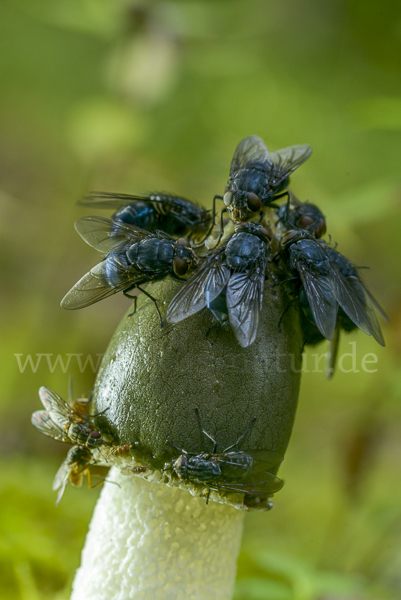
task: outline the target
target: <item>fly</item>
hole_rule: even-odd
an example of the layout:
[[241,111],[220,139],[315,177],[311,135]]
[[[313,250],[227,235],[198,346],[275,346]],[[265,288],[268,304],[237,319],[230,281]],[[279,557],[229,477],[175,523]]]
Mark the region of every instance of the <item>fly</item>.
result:
[[238,438],[236,442],[227,448],[221,453],[217,453],[217,441],[204,429],[198,409],[195,410],[202,432],[213,444],[212,451],[208,453],[202,453],[188,452],[170,443],[175,448],[181,453],[179,457],[172,460],[170,464],[166,466],[180,479],[208,485],[209,490],[220,490],[224,492],[244,494],[248,497],[267,498],[281,489],[284,482],[268,470],[274,469],[282,462],[283,458],[279,453],[268,450],[252,450],[246,451],[234,450],[249,431],[256,419],[252,419],[244,432]]
[[271,233],[265,228],[251,222],[237,225],[234,233],[226,239],[220,247],[213,251],[197,269],[171,301],[167,310],[167,322],[176,323],[207,307],[214,311],[213,303],[221,294],[225,294],[225,299],[230,324],[240,345],[246,347],[253,343],[256,338],[262,318],[262,313],[266,266],[270,247]]
[[280,222],[282,222],[286,231],[289,229],[301,229],[305,230],[317,238],[321,238],[326,232],[326,221],[324,216],[320,210],[316,205],[309,202],[301,202],[295,197],[293,193],[290,193],[289,201],[285,204],[281,205],[277,213]]
[[96,428],[88,411],[81,412],[77,410],[76,405],[70,405],[66,402],[55,392],[49,388],[42,386],[39,391],[40,398],[45,410],[35,411],[32,416],[31,422],[41,433],[59,441],[84,446],[88,448],[93,448],[110,442]]
[[213,225],[215,217],[215,199],[223,200],[225,206],[221,213],[221,222],[224,212],[228,212],[232,220],[237,223],[254,218],[259,211],[265,207],[272,206],[274,201],[283,196],[288,195],[287,188],[289,184],[290,175],[310,157],[312,150],[309,145],[295,145],[270,153],[267,149],[262,139],[257,136],[250,136],[243,139],[237,146],[231,163],[229,177],[224,196],[215,196],[213,202]]
[[104,259],[81,278],[62,300],[61,304],[63,308],[73,310],[83,308],[121,291],[130,298],[128,291],[137,288],[154,302],[162,327],[163,323],[156,300],[140,286],[149,282],[161,279],[170,274],[175,278],[181,280],[188,271],[198,265],[199,261],[188,241],[182,238],[176,240],[161,231],[151,233],[134,226],[124,224],[100,217],[84,217],[75,222],[75,228],[84,241],[100,252],[106,255]]
[[187,237],[195,241],[205,236],[211,223],[211,211],[206,209],[187,199],[172,194],[160,193],[151,193],[147,195],[136,195],[102,192],[92,192],[88,197],[77,204],[94,208],[115,210],[112,220],[139,227],[150,232],[161,230],[175,237]]
[[348,260],[333,249],[328,249],[325,243],[317,240],[308,232],[300,230],[292,230],[285,235],[281,241],[285,263],[289,269],[299,281],[300,285],[298,292],[300,302],[306,316],[309,320],[311,315],[316,326],[322,336],[330,341],[334,340],[337,323],[342,327],[358,327],[368,335],[372,335],[383,346],[384,342],[372,305],[381,310],[364,287],[355,269]]

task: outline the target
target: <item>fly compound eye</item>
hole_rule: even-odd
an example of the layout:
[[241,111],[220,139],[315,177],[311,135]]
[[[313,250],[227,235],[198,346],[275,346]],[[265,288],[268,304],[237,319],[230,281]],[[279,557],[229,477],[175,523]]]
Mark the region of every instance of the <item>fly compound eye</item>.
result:
[[189,241],[184,238],[178,238],[176,242],[177,245],[185,246],[190,247],[190,245]]
[[326,232],[326,223],[324,219],[320,219],[319,221],[319,225],[318,226],[317,231],[320,236],[324,235]]
[[184,477],[187,470],[187,458],[185,455],[181,455],[173,462],[173,467],[176,472],[176,473],[181,480]]
[[286,234],[284,236],[281,241],[281,242],[283,245],[287,244],[290,240],[294,239],[298,234],[298,232],[294,230],[293,230],[291,231],[290,231]]
[[256,212],[261,209],[262,203],[259,197],[255,194],[251,192],[249,192],[247,198],[247,208],[253,212]]
[[299,227],[307,229],[306,228],[313,224],[313,222],[314,222],[312,218],[306,215],[304,215],[299,219],[298,223]]
[[176,275],[181,276],[185,275],[187,273],[189,266],[186,260],[183,259],[179,257],[176,257],[173,262],[173,269],[176,274]]
[[233,200],[233,191],[231,190],[229,191],[228,191],[224,194],[223,201],[224,203],[227,207],[231,205]]
[[270,241],[272,239],[272,235],[270,231],[263,227],[261,227],[259,231],[260,231],[260,233],[267,237]]

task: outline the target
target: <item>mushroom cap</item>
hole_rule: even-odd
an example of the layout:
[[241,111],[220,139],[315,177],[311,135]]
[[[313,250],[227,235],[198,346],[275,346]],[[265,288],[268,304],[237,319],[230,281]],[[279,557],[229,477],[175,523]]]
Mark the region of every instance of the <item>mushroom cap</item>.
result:
[[[205,309],[175,325],[166,324],[161,328],[153,302],[143,294],[139,297],[136,314],[130,316],[131,308],[118,327],[103,358],[94,388],[93,413],[98,414],[97,423],[101,430],[110,433],[117,444],[130,444],[137,458],[153,469],[163,470],[164,464],[179,456],[179,451],[171,447],[168,442],[189,452],[212,452],[212,443],[201,431],[195,409],[199,410],[206,431],[216,439],[218,453],[235,443],[254,416],[256,421],[239,445],[240,450],[273,450],[283,455],[288,444],[294,420],[300,384],[302,338],[297,307],[293,305],[288,308],[289,301],[281,286],[271,287],[267,281],[264,294],[262,326],[255,342],[245,349],[239,345],[230,327],[214,324],[211,312]],[[170,278],[151,285],[146,289],[157,301],[163,318],[169,302],[182,284]],[[279,330],[278,326],[281,315],[287,309]]]

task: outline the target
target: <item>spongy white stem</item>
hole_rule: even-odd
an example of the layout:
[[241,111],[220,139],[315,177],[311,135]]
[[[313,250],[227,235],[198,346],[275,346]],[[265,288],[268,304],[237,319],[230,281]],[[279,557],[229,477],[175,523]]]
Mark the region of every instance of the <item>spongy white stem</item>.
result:
[[114,468],[107,477],[111,481],[116,481],[120,486],[106,483],[96,507],[82,556],[82,563],[75,578],[71,600],[216,600],[228,600],[232,598],[238,556],[242,534],[244,512],[227,505],[210,502],[206,506],[205,499],[194,497],[187,491],[148,481],[136,476],[126,477]]

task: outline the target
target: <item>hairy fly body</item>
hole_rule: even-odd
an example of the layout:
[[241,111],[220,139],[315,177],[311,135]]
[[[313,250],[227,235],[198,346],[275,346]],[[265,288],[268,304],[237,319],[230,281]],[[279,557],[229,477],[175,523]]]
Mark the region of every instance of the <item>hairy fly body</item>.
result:
[[167,310],[167,321],[176,323],[196,313],[206,307],[214,310],[213,303],[220,294],[224,293],[230,324],[239,343],[243,347],[249,346],[256,338],[261,321],[265,280],[265,272],[268,255],[270,251],[269,245],[271,234],[267,229],[251,222],[238,225],[235,229],[235,233],[228,237],[222,245],[211,253],[183,286],[170,303]]
[[[83,411],[77,409],[76,405],[71,405],[66,402],[55,392],[49,388],[42,386],[39,391],[40,398],[45,410],[37,411],[33,413],[31,422],[41,433],[59,441],[84,446],[88,448],[94,448],[110,442],[101,434],[95,426],[91,416],[87,410]],[[83,406],[82,401],[78,406]]]
[[[298,282],[298,296],[306,318],[310,321],[310,316],[322,336],[330,341],[334,340],[337,325],[344,328],[358,327],[368,335],[372,335],[381,345],[385,344],[374,312],[371,306],[373,299],[364,287],[355,269],[349,261],[333,249],[329,249],[324,242],[319,241],[306,231],[298,230],[291,230],[282,239],[283,257],[288,268]],[[318,335],[313,332],[313,327],[309,331],[310,343],[319,343]]]
[[309,202],[301,202],[290,192],[290,201],[285,204],[281,205],[277,213],[279,220],[283,225],[285,231],[292,229],[301,229],[305,230],[317,238],[321,238],[326,232],[326,221],[324,216],[320,210],[316,205]]
[[170,274],[177,279],[181,279],[191,269],[199,264],[199,260],[191,248],[188,241],[182,238],[175,240],[170,236],[162,232],[150,233],[139,228],[100,217],[85,217],[78,220],[75,224],[76,229],[85,242],[100,252],[106,255],[104,259],[79,280],[63,299],[60,306],[71,310],[83,308],[121,291],[125,294],[130,290],[137,288],[150,298],[155,304],[162,326],[162,319],[155,299],[139,286],[163,278]]
[[151,193],[147,195],[136,195],[102,192],[94,192],[78,203],[91,208],[110,209],[115,210],[112,220],[135,226],[150,232],[162,231],[175,237],[187,237],[196,241],[205,236],[210,226],[212,217],[211,212],[191,201],[173,194],[159,193]]
[[231,164],[229,177],[224,197],[215,197],[223,200],[225,205],[223,212],[227,211],[234,222],[240,222],[254,218],[257,213],[265,207],[271,206],[274,201],[280,197],[287,194],[286,190],[288,186],[290,174],[311,156],[312,149],[307,145],[297,145],[289,147],[270,153],[267,149],[262,139],[256,136],[250,136],[241,140],[236,149]]
[[210,453],[200,453],[188,452],[172,444],[169,444],[181,452],[180,456],[172,460],[170,464],[166,466],[180,479],[207,485],[210,490],[218,490],[226,492],[245,494],[247,497],[266,498],[280,490],[284,482],[268,470],[275,469],[282,462],[283,458],[279,453],[267,450],[256,450],[242,451],[234,449],[246,435],[256,419],[253,419],[234,444],[227,448],[222,453],[217,453],[217,444],[215,440],[204,428],[198,410],[195,410],[203,433],[214,445]]

